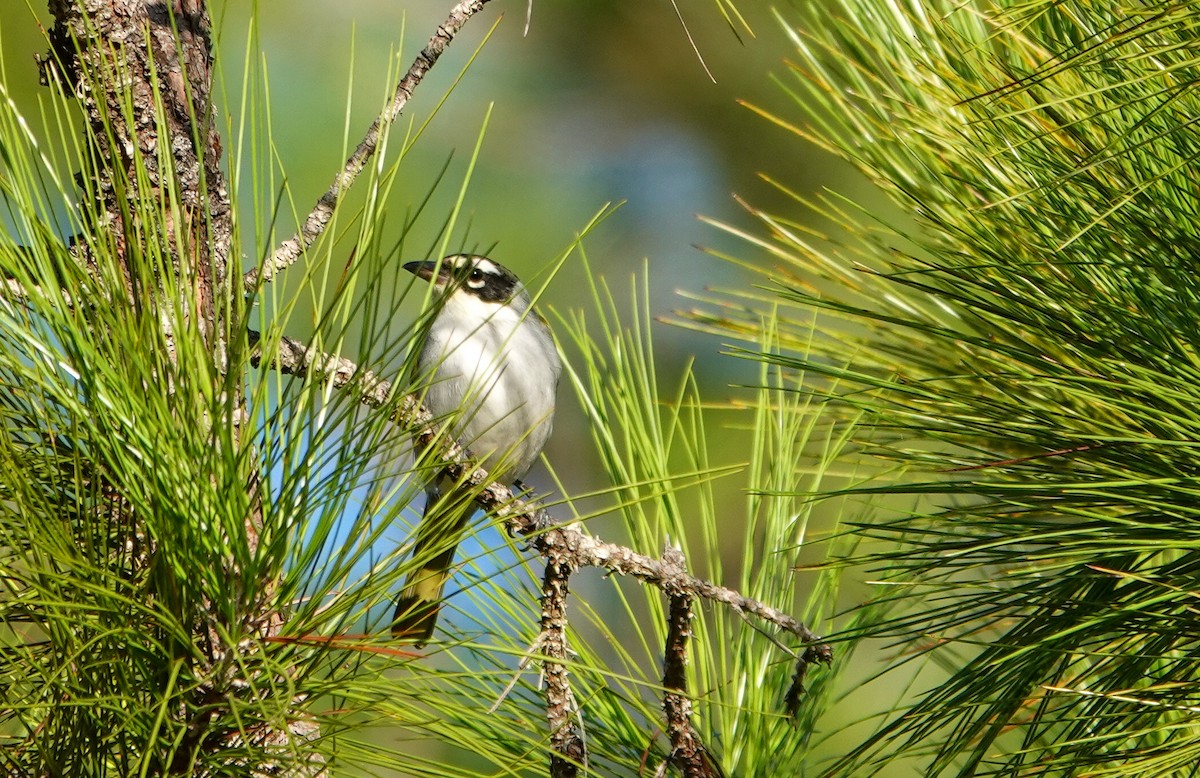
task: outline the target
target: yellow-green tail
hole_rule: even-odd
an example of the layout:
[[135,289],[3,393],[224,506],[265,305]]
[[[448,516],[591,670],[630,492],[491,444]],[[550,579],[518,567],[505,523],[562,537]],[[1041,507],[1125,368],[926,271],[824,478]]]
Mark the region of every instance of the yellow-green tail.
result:
[[[437,509],[438,493],[432,490],[428,495],[423,517],[417,529],[417,537],[413,555],[415,559],[422,560],[420,567],[407,576],[403,590],[398,597],[391,630],[394,637],[422,645],[432,637],[438,616],[444,586],[449,577],[457,547],[474,506],[446,506],[446,510]],[[424,558],[430,551],[435,552],[432,557]]]

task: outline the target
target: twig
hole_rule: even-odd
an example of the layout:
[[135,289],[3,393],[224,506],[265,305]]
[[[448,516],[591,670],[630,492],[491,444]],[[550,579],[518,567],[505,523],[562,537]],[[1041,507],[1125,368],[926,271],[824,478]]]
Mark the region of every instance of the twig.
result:
[[[372,407],[382,407],[390,398],[393,388],[392,383],[379,377],[370,370],[361,369],[350,360],[311,349],[295,338],[285,337],[280,340],[278,347],[265,362],[266,367],[297,377],[322,377],[331,381],[334,388],[341,389],[355,382],[360,402]],[[251,365],[258,368],[263,365],[260,333],[248,330],[248,344],[252,350]],[[414,397],[413,405],[420,408]]]
[[243,276],[244,289],[249,293],[256,291],[261,283],[268,282],[278,273],[295,263],[306,249],[312,246],[328,226],[340,197],[351,185],[377,151],[383,130],[392,124],[401,113],[417,87],[470,17],[482,10],[489,0],[460,0],[415,59],[397,86],[392,99],[368,129],[363,139],[306,218],[298,233],[282,243],[264,263],[261,269],[253,269]]
[[792,682],[785,696],[785,712],[794,719],[798,716],[800,703],[805,691],[804,683],[809,667],[818,662],[829,664],[833,657],[832,650],[827,644],[819,643],[807,647],[796,659],[796,669],[793,675]]
[[543,584],[540,646],[545,680],[547,712],[552,750],[549,770],[551,778],[577,778],[579,769],[586,761],[586,752],[581,734],[574,722],[575,700],[569,683],[567,670],[568,650],[566,635],[566,612],[569,578],[574,569],[567,563],[550,557],[546,567]]
[[[664,650],[663,705],[667,735],[672,749],[667,761],[678,767],[684,778],[719,778],[722,774],[719,768],[710,758],[691,722],[692,704],[687,694],[686,666],[688,642],[691,636],[692,597],[668,587],[665,593],[669,596],[668,627]],[[685,559],[679,548],[669,547],[664,550],[662,560],[664,567],[676,568],[675,580],[686,574]]]
[[518,499],[495,499],[496,494],[509,494],[502,485],[489,484],[486,490],[475,498],[477,503],[491,512],[504,517],[510,532],[515,535],[534,535],[530,545],[544,555],[555,553],[562,554],[578,567],[590,566],[603,568],[615,573],[632,576],[665,591],[671,590],[725,605],[740,613],[752,615],[794,635],[806,644],[813,644],[815,652],[804,652],[800,659],[827,662],[832,659],[832,650],[821,642],[821,638],[796,619],[772,607],[734,591],[676,569],[661,560],[638,553],[629,548],[597,539],[571,527],[554,526],[549,516],[544,510]]

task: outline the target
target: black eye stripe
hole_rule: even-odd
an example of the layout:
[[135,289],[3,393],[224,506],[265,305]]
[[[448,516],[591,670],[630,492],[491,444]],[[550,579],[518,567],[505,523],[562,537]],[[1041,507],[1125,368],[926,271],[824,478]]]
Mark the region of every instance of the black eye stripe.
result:
[[461,290],[484,301],[504,303],[510,301],[520,288],[520,282],[514,274],[501,265],[485,257],[474,255],[453,255],[444,259],[451,264],[451,274],[457,279],[457,284]]

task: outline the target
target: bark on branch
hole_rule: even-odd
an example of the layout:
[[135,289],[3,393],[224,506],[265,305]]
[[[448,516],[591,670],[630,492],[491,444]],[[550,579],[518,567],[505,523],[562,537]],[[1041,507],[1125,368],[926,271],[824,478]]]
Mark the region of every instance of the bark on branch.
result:
[[552,751],[549,770],[550,778],[575,778],[586,763],[586,750],[582,733],[576,726],[577,706],[568,678],[569,645],[566,638],[569,579],[574,570],[568,563],[551,558],[547,562],[543,583],[541,630],[537,653],[543,661],[547,713]]
[[[687,646],[692,634],[690,626],[693,617],[692,604],[693,598],[689,593],[675,591],[670,585],[664,587],[669,600],[667,633],[664,650],[663,707],[667,734],[671,747],[667,762],[679,768],[684,778],[721,778],[722,772],[711,759],[698,734],[691,723],[692,703],[687,694],[686,666],[688,659]],[[663,564],[677,569],[677,577],[686,575],[685,558],[680,549],[668,547],[663,554]]]

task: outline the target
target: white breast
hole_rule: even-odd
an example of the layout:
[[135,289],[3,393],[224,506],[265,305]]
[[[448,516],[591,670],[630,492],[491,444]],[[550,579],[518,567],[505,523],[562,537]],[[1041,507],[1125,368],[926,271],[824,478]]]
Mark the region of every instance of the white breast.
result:
[[561,364],[546,325],[530,310],[522,320],[522,305],[498,306],[461,292],[450,295],[433,323],[418,363],[422,374],[431,380],[423,401],[432,413],[453,419],[451,429],[457,440],[465,444],[497,480],[510,482],[527,473],[549,437]]

